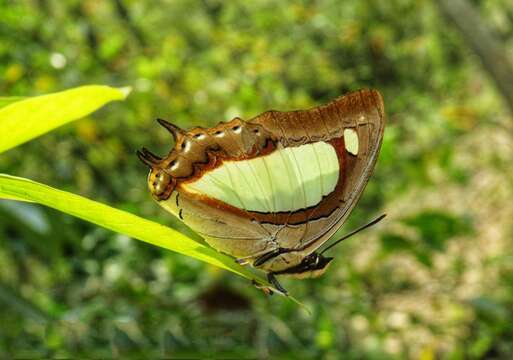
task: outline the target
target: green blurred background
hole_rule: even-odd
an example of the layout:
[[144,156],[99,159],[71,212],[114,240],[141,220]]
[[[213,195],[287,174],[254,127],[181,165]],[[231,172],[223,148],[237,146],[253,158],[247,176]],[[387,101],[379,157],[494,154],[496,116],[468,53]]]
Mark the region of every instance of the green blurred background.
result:
[[[210,126],[238,115],[246,119],[269,109],[289,110],[318,105],[356,88],[375,87],[383,93],[389,121],[377,167],[360,203],[339,235],[386,211],[388,217],[380,225],[357,236],[335,249],[336,260],[324,277],[314,280],[282,280],[286,288],[310,308],[311,315],[281,296],[266,297],[242,278],[189,258],[156,248],[43,207],[2,201],[0,209],[0,354],[21,357],[102,357],[123,356],[170,357],[297,358],[419,358],[507,358],[513,356],[513,126],[511,114],[513,93],[508,94],[508,71],[493,75],[509,63],[502,60],[513,56],[513,3],[509,0],[455,0],[453,4],[474,8],[475,17],[448,8],[444,1],[412,0],[225,1],[47,0],[0,1],[0,96],[25,96],[41,94],[92,83],[134,87],[127,101],[110,105],[98,113],[0,155],[0,171],[37,180],[150,218],[195,236],[152,201],[146,187],[146,169],[134,155],[142,145],[164,155],[172,145],[170,136],[153,120],[161,116],[183,127]],[[484,25],[495,41],[475,41]],[[469,22],[467,29],[457,21]]]

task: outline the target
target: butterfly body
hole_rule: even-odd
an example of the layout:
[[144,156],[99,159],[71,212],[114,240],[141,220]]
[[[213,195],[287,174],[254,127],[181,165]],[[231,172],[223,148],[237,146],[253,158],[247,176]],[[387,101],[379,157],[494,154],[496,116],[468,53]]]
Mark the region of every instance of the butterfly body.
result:
[[162,160],[144,149],[139,158],[151,167],[148,183],[151,193],[158,203],[183,221],[202,236],[215,249],[235,257],[241,263],[247,263],[272,274],[292,275],[300,278],[320,275],[331,260],[315,253],[338,229],[346,219],[362,193],[376,162],[383,135],[385,120],[383,103],[380,93],[374,90],[360,90],[339,98],[326,105],[307,110],[283,112],[269,111],[247,121],[237,118],[208,129],[196,127],[186,132],[165,121],[160,121],[175,137],[175,148]]

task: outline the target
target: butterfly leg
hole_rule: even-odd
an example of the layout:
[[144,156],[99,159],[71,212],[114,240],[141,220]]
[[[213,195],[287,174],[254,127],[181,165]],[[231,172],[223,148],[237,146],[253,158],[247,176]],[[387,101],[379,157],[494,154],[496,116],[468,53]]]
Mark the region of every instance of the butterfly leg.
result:
[[275,276],[273,272],[269,272],[268,274],[267,272],[267,278],[268,280],[277,290],[281,292],[286,296],[288,293],[286,289],[281,285]]
[[259,258],[269,253],[269,250],[264,250],[262,251],[248,256],[237,258],[236,257],[235,262],[241,265],[245,265],[249,263],[249,260],[256,259],[257,262]]
[[270,296],[274,293],[272,289],[269,287],[265,285],[260,284],[253,279],[252,278],[252,283],[255,287],[263,292],[265,292],[263,293]]

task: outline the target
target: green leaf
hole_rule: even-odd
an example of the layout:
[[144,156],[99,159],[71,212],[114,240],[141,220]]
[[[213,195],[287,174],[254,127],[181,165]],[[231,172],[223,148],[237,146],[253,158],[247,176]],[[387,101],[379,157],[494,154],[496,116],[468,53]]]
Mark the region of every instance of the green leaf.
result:
[[28,98],[16,101],[9,101],[8,105],[0,108],[0,153],[41,135],[65,124],[83,117],[109,102],[117,100],[124,100],[130,92],[130,88],[115,88],[99,85],[88,85],[56,93]]
[[12,195],[2,194],[0,194],[0,199],[12,200],[21,201],[27,201],[28,203],[28,200]]
[[403,250],[410,250],[412,247],[410,240],[400,235],[392,233],[385,233],[381,235],[381,243],[382,247],[385,252],[391,252]]
[[61,211],[139,240],[189,256],[233,272],[249,279],[254,279],[262,283],[268,284],[264,279],[251,269],[237,264],[234,259],[218,252],[211,248],[191,239],[180,233],[170,228],[132,214],[74,194],[56,189],[27,179],[12,176],[5,174],[0,174],[0,198],[18,198],[38,203]]
[[457,217],[449,213],[432,210],[426,210],[416,215],[402,220],[407,225],[417,228],[422,241],[429,249],[437,251],[443,251],[446,246],[446,242],[453,237],[470,233],[473,230],[471,224],[466,219]]

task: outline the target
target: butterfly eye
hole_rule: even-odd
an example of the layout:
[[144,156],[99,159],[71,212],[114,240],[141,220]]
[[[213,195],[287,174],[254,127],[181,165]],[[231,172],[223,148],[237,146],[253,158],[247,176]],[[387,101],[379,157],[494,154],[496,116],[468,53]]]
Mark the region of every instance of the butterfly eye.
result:
[[235,125],[237,126],[232,127],[232,131],[237,132],[239,132],[241,128],[239,125]]
[[219,130],[215,132],[215,135],[221,137],[219,136],[223,136],[223,131]]
[[153,185],[153,191],[156,196],[163,194],[166,191],[167,187],[171,180],[171,178],[168,174],[163,171],[159,170],[160,171],[156,174],[155,179],[152,185]]
[[258,135],[259,134],[259,130],[258,129],[254,129],[253,132]]

